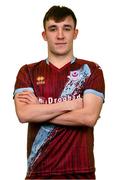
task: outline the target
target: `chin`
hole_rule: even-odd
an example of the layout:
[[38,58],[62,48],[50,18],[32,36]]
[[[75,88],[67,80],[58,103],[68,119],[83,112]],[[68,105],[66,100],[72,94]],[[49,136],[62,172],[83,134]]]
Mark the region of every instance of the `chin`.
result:
[[65,52],[55,52],[57,53],[53,53],[59,56],[64,56],[68,54]]
[[61,55],[65,55],[69,52],[65,50],[61,50],[59,51],[55,51],[55,54]]

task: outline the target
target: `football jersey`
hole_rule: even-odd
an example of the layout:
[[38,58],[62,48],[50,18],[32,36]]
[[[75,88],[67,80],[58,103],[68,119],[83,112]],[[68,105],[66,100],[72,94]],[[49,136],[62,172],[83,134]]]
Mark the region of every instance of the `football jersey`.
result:
[[[77,126],[73,127],[61,125],[56,125],[48,123],[29,123],[28,127],[27,146],[28,167],[27,178],[38,178],[45,175],[59,175],[68,173],[78,173],[91,172],[95,170],[95,167],[93,149],[94,140],[93,133],[93,127],[81,126]],[[103,73],[99,65],[93,62],[85,60],[75,58],[70,62],[65,65],[59,69],[48,61],[47,59],[33,64],[25,65],[20,69],[16,79],[14,95],[25,90],[30,90],[34,92],[40,103],[44,104],[49,104],[56,103],[64,101],[76,99],[80,97],[87,93],[92,93],[103,98],[104,100],[104,92],[105,88],[104,83]]]

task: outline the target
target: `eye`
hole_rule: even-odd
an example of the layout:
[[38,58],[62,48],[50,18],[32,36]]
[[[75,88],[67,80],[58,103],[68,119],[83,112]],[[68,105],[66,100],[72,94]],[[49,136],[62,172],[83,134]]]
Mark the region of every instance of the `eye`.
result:
[[71,31],[72,30],[72,26],[70,25],[66,25],[62,28],[66,31]]
[[49,29],[51,32],[56,31],[56,28],[51,28]]
[[69,27],[64,27],[65,32],[66,31],[70,31],[72,29]]
[[51,26],[48,28],[50,32],[53,32],[57,30],[57,27],[55,26]]

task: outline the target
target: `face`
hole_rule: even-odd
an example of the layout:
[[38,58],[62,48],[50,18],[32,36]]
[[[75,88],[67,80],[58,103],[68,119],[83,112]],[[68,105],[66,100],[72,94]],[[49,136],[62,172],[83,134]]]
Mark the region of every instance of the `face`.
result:
[[64,20],[60,22],[56,22],[52,19],[51,19],[47,21],[45,26],[45,30],[42,34],[43,37],[45,41],[47,41],[48,46],[48,50],[49,54],[60,55],[64,55],[71,54],[72,56],[73,52],[73,40],[76,39],[78,32],[78,30],[74,28],[74,22],[72,18],[72,17],[69,16],[64,19]]

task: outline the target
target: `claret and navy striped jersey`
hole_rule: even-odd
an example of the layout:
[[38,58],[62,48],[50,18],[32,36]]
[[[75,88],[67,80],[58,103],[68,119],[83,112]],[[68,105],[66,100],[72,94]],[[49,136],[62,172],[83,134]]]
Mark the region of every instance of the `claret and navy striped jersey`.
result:
[[[77,126],[73,127],[60,125],[55,125],[47,123],[29,123],[28,130],[27,155],[28,153],[28,167],[27,178],[31,179],[31,178],[35,179],[47,175],[60,175],[68,173],[75,173],[94,172],[95,168],[93,149],[94,142],[93,131],[93,127],[81,126]],[[98,65],[93,62],[75,58],[74,60],[68,63],[59,69],[45,59],[39,62],[23,66],[18,73],[16,81],[14,94],[21,92],[25,90],[30,90],[34,92],[34,93],[42,104],[47,103],[47,104],[56,103],[69,100],[75,99],[81,97],[86,93],[92,93],[103,98],[104,98],[104,81],[103,74],[101,69]]]

